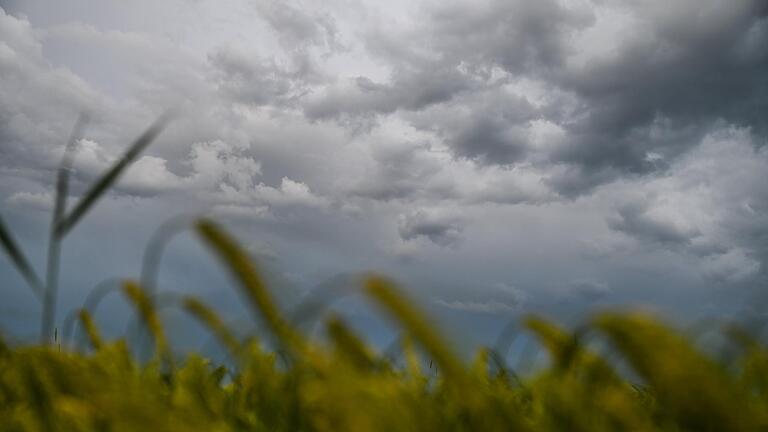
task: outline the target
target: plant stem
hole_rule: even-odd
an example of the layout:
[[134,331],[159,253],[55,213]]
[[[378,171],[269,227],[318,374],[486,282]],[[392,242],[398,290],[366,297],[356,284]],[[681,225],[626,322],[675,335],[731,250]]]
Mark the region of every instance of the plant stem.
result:
[[55,318],[58,283],[58,278],[60,259],[60,250],[61,246],[59,238],[55,231],[55,227],[52,227],[48,250],[46,277],[46,287],[43,300],[43,307],[40,338],[42,344],[49,344],[51,340]]

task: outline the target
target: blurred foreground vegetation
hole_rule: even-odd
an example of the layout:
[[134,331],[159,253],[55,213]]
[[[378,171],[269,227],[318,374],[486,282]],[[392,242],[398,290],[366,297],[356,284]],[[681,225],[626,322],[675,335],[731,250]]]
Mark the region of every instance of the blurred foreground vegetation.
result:
[[[229,361],[220,366],[196,354],[173,356],[152,297],[135,282],[125,281],[121,290],[137,311],[154,345],[152,359],[138,362],[124,340],[104,341],[86,308],[78,312],[79,323],[90,344],[91,354],[82,354],[57,345],[19,346],[0,345],[0,431],[52,430],[157,431],[204,430],[335,431],[398,430],[553,430],[576,431],[627,430],[754,431],[768,429],[768,350],[736,326],[727,328],[727,336],[740,349],[724,363],[705,356],[683,337],[648,316],[629,314],[600,314],[573,335],[535,316],[524,320],[524,329],[533,333],[550,356],[549,366],[523,378],[516,375],[492,349],[481,349],[470,364],[466,364],[390,280],[373,274],[361,281],[361,289],[402,331],[403,366],[377,353],[362,340],[336,315],[325,320],[327,341],[308,340],[277,311],[255,265],[232,238],[210,221],[202,220],[195,225],[199,235],[227,267],[271,336],[268,349],[264,340],[236,338],[212,309],[192,297],[179,298],[178,305],[208,328],[229,354]],[[613,349],[604,357],[590,351],[583,341],[586,336],[602,339]],[[632,370],[632,380],[615,370],[621,361]]]

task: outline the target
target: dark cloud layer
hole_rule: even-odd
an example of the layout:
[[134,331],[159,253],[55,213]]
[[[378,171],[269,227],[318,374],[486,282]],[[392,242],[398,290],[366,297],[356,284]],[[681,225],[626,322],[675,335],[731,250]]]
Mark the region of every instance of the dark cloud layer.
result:
[[402,216],[398,225],[398,231],[402,239],[407,241],[417,239],[423,237],[440,246],[449,246],[454,244],[460,240],[463,227],[462,222],[457,218],[444,215],[433,215],[427,214],[421,211],[416,212]]
[[[331,88],[318,100],[314,100],[306,113],[313,118],[385,114],[399,110],[416,112],[438,105],[433,116],[417,116],[416,126],[440,133],[457,156],[476,159],[485,164],[512,164],[533,160],[568,167],[563,174],[554,174],[548,183],[565,196],[575,196],[625,174],[643,174],[664,168],[652,158],[673,159],[698,143],[713,122],[723,120],[753,129],[758,135],[766,132],[768,85],[763,77],[768,75],[768,20],[764,1],[708,2],[681,1],[669,6],[660,2],[636,3],[612,3],[603,10],[566,6],[558,2],[493,1],[480,4],[448,4],[425,12],[425,24],[408,34],[372,33],[368,39],[369,50],[392,64],[391,84],[377,84],[366,78],[357,78],[353,85]],[[534,119],[547,120],[562,129],[565,138],[549,148],[532,148],[529,130]],[[546,88],[546,99],[537,106],[504,95],[510,83],[530,80]],[[598,41],[579,36],[602,24],[600,13],[618,13],[630,18],[625,28],[613,30]],[[589,45],[608,44],[604,53]]]
[[692,238],[699,236],[700,234],[696,229],[684,226],[677,226],[674,221],[657,220],[646,212],[648,209],[643,207],[642,204],[628,204],[617,209],[617,214],[615,218],[609,219],[609,226],[613,229],[623,232],[631,236],[638,237],[664,244],[689,244]]

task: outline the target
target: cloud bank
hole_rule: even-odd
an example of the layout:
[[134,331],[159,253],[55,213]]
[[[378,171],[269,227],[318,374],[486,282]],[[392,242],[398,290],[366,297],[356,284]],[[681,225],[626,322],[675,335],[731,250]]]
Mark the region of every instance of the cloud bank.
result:
[[[116,254],[115,262],[105,262],[103,274],[135,261],[140,245],[161,222],[180,213],[213,214],[229,223],[244,242],[269,251],[280,279],[301,293],[333,275],[370,270],[392,272],[442,309],[494,315],[567,303],[653,302],[663,309],[726,313],[754,304],[755,288],[764,283],[768,261],[768,153],[768,6],[761,0],[691,0],[632,2],[498,0],[376,4],[229,1],[102,2],[98,6],[79,0],[53,5],[39,0],[9,1],[0,8],[0,210],[32,245],[39,243],[63,141],[80,111],[93,119],[78,147],[71,194],[78,196],[161,111],[174,106],[182,114],[130,170],[100,209],[74,234],[72,266],[84,265],[89,251],[108,249]],[[67,278],[63,283],[69,303],[75,303],[100,274]],[[215,295],[179,268],[169,270],[169,280]],[[0,270],[14,292],[23,293],[20,280],[4,262]],[[516,287],[518,301],[503,296],[497,284]],[[190,252],[191,263],[206,259]]]

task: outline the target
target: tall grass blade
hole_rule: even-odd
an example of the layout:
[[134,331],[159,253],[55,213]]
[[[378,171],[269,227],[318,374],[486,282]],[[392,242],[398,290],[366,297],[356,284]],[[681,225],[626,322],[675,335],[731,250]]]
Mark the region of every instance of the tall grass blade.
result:
[[[106,295],[114,291],[121,291],[124,278],[110,277],[100,282],[90,289],[82,305],[81,309],[88,311],[89,315],[93,317],[100,302]],[[62,339],[68,346],[74,346],[78,344],[79,337],[76,325],[78,321],[78,315],[79,309],[74,309],[67,314],[62,323]]]
[[233,358],[238,359],[242,351],[242,346],[236,337],[213,310],[197,299],[191,297],[187,297],[182,300],[183,308],[210,330],[219,341],[229,352]]
[[376,365],[375,357],[364,343],[338,316],[333,315],[326,320],[328,334],[338,354],[348,360],[353,366],[359,370],[366,371],[373,369]]
[[603,314],[595,319],[595,324],[610,340],[637,372],[650,385],[659,401],[672,415],[675,422],[687,430],[715,430],[744,431],[759,430],[760,420],[766,421],[766,414],[760,415],[752,409],[749,400],[719,366],[698,352],[682,337],[649,317],[637,314],[629,315]]
[[[527,328],[533,332],[539,339],[549,352],[553,359],[555,364],[558,369],[566,369],[571,366],[587,354],[582,351],[577,338],[549,322],[536,317],[527,317],[524,322]],[[596,357],[589,360],[598,361]]]
[[89,342],[92,348],[97,351],[102,347],[103,343],[100,333],[91,316],[86,309],[80,309],[78,313],[78,318],[81,324],[84,329],[87,336]]
[[466,371],[458,358],[447,345],[442,338],[425,319],[423,314],[410,304],[399,291],[395,284],[380,276],[374,275],[367,278],[364,285],[366,293],[371,297],[390,315],[401,324],[411,337],[420,344],[434,360],[448,380],[464,382]]
[[67,216],[62,218],[56,229],[56,234],[60,237],[65,236],[82,218],[97,201],[116,181],[125,170],[138,156],[146,147],[152,143],[165,127],[170,118],[170,114],[164,114],[158,119],[135,141],[131,145],[124,155],[117,161],[112,166],[104,175],[97,180],[75,207]]
[[0,358],[2,358],[11,353],[11,349],[10,348],[5,341],[1,333],[0,336]]
[[57,228],[61,222],[66,209],[66,203],[69,191],[69,180],[76,142],[82,131],[87,120],[85,116],[81,115],[74,126],[63,153],[62,159],[59,165],[56,186],[56,191],[49,235],[48,251],[47,258],[45,292],[43,300],[43,309],[41,317],[41,343],[49,343],[51,339],[51,332],[54,326],[56,298],[57,294],[60,259],[61,238]]
[[69,183],[73,160],[77,142],[89,119],[86,115],[81,115],[76,122],[65,148],[58,170],[56,186],[56,191],[54,207],[52,218],[52,233],[56,231],[56,228],[60,223],[65,212],[69,190]]
[[125,295],[134,305],[143,321],[149,330],[155,342],[156,353],[170,364],[170,352],[167,340],[158,314],[152,301],[144,292],[138,284],[132,281],[125,281],[122,287]]
[[470,372],[475,378],[481,382],[486,383],[490,380],[491,376],[490,371],[490,366],[491,350],[486,347],[480,347],[475,354],[474,358],[471,362],[469,368]]
[[41,343],[46,344],[51,342],[51,335],[54,325],[56,310],[56,302],[58,287],[59,260],[60,256],[60,238],[55,233],[54,227],[49,240],[46,274],[46,279],[45,292],[43,298],[43,308],[41,316]]
[[64,215],[68,190],[68,181],[74,143],[80,121],[73,132],[73,137],[68,144],[60,166],[57,184],[57,192],[48,251],[48,258],[45,293],[43,300],[43,312],[41,318],[41,342],[45,343],[49,342],[56,315],[57,291],[57,285],[59,265],[60,245],[62,239],[79,221],[96,202],[112,185],[122,173],[136,158],[156,137],[163,129],[168,119],[167,115],[163,115],[143,134],[131,145],[126,153],[98,180],[78,203],[68,216]]
[[[404,369],[410,378],[415,381],[422,381],[426,379],[419,356],[419,354],[416,349],[413,339],[410,334],[406,334],[397,339],[400,344],[401,357],[402,356],[404,363]],[[430,360],[429,368],[432,373],[432,360]]]
[[522,380],[516,371],[510,366],[506,362],[503,356],[501,356],[495,349],[489,349],[488,352],[491,363],[495,366],[496,376],[503,379],[511,378],[512,382],[521,388],[524,387]]
[[42,298],[44,292],[42,282],[33,269],[12,236],[10,231],[0,215],[0,243],[13,264],[19,272],[24,278],[30,288],[37,297]]
[[303,341],[297,332],[281,317],[255,264],[248,255],[236,241],[213,222],[205,218],[196,223],[196,230],[208,246],[212,248],[222,263],[226,265],[230,272],[239,281],[247,300],[253,308],[254,312],[258,312],[271,332],[275,337],[277,342],[290,350],[297,350],[303,345]]
[[573,334],[567,332],[552,323],[536,317],[529,317],[525,319],[525,326],[535,334],[550,354],[553,360],[554,366],[553,370],[559,373],[572,372],[582,372],[586,380],[594,384],[599,383],[606,385],[620,382],[619,378],[609,363],[582,344],[582,332],[577,331]]

